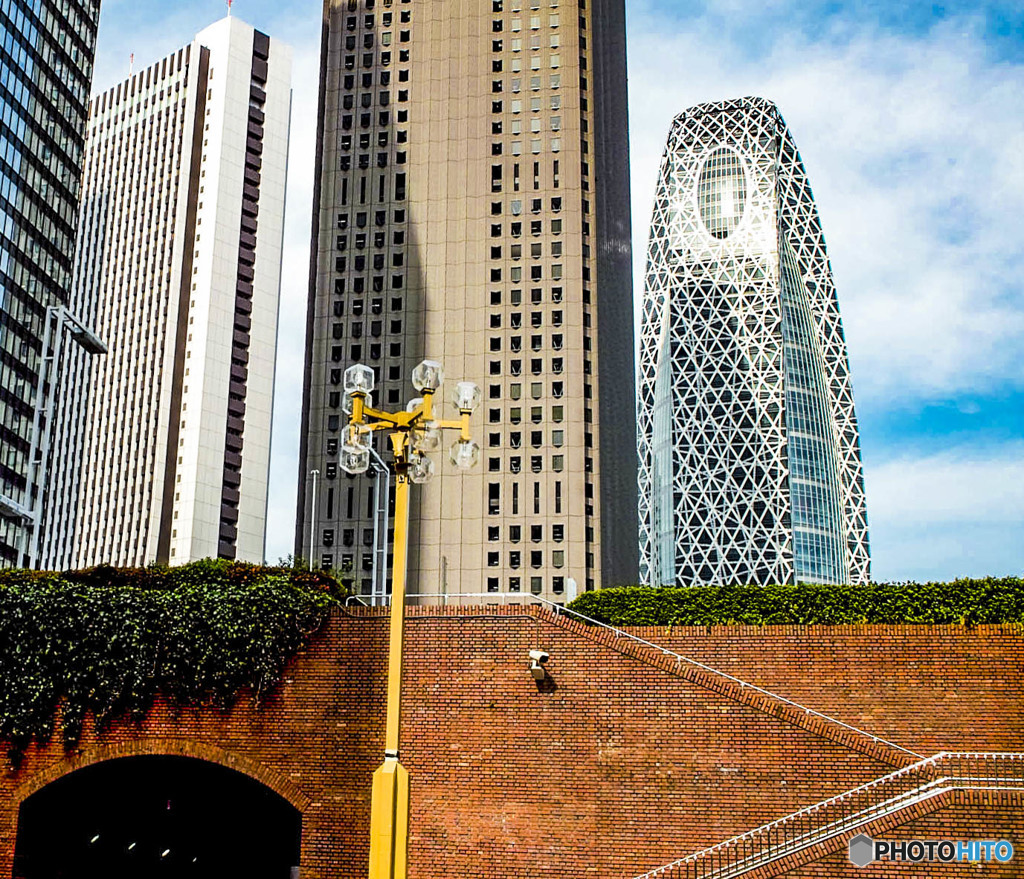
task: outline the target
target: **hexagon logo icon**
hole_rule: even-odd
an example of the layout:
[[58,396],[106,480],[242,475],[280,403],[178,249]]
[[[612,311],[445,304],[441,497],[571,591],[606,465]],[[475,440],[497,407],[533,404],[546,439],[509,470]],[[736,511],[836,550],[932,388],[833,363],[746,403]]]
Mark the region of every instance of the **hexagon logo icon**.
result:
[[868,865],[874,861],[874,844],[872,838],[863,834],[859,834],[849,840],[849,860],[855,865],[859,867],[863,867]]

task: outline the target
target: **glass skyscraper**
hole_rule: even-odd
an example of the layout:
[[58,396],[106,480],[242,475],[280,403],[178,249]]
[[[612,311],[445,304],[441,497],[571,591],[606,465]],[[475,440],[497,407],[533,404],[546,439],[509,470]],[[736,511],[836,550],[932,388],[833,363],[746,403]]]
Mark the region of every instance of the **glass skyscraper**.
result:
[[[85,130],[100,2],[69,0],[0,0],[0,321],[0,497],[24,509],[36,509],[32,498],[27,497],[30,440],[47,306],[66,305],[71,281]],[[0,565],[17,564],[21,525],[16,518],[0,517]],[[10,504],[4,504],[4,515],[10,514]]]
[[697,106],[675,117],[658,184],[650,237],[642,322],[639,420],[641,573],[644,583],[663,585],[867,582],[870,563],[861,459],[845,343],[835,291],[818,214],[799,153],[777,107],[762,98],[746,98]]

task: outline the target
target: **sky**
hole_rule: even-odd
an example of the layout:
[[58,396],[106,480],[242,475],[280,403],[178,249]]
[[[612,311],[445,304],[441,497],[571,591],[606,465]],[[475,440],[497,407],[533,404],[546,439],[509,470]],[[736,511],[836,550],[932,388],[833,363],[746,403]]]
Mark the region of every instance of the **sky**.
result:
[[[1024,573],[1024,227],[1018,207],[1024,203],[1024,8],[1017,4],[812,0],[708,0],[627,0],[634,281],[639,306],[654,186],[672,116],[697,103],[754,94],[776,102],[800,149],[820,211],[847,337],[861,436],[875,581],[920,580]],[[295,48],[293,113],[267,547],[270,562],[292,552],[322,4],[312,0],[236,0],[232,13]],[[94,86],[99,91],[126,77],[131,52],[141,67],[169,54],[227,11],[223,3],[103,0]]]

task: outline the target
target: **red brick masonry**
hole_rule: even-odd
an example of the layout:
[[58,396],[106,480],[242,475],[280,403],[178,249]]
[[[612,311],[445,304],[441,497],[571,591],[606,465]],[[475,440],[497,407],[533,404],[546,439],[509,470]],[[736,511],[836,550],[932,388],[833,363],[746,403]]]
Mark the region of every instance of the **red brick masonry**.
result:
[[[419,879],[446,877],[593,877],[625,879],[892,771],[916,758],[690,667],[601,630],[589,630],[533,608],[408,608],[401,760],[412,776],[410,876]],[[258,708],[245,696],[231,710],[197,709],[176,712],[161,702],[138,727],[125,720],[100,736],[88,725],[77,749],[66,754],[57,741],[30,750],[18,770],[8,768],[0,782],[0,875],[10,877],[19,803],[51,781],[82,766],[130,754],[183,754],[227,765],[266,784],[302,812],[302,879],[366,876],[370,775],[382,757],[386,617],[373,611],[339,614],[287,668],[284,682]],[[735,627],[632,630],[660,644],[926,756],[941,750],[1024,751],[1024,640],[1020,626],[945,626]],[[1019,853],[1007,866],[894,865],[853,868],[841,840],[751,877],[1024,876],[1024,809],[1018,797],[947,794],[877,830],[893,837],[1010,837]],[[539,684],[529,675],[528,651],[537,646],[550,652],[549,679]]]

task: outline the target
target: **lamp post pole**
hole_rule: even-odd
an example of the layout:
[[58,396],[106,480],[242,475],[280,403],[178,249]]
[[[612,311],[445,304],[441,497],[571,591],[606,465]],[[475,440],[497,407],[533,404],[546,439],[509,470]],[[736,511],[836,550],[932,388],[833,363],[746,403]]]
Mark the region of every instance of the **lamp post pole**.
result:
[[375,473],[374,490],[373,566],[372,575],[371,606],[384,606],[386,596],[387,562],[387,550],[388,511],[390,500],[391,472],[371,443],[368,447],[372,460]]
[[373,774],[371,805],[369,879],[406,879],[409,812],[409,774],[399,761],[404,612],[407,569],[410,483],[428,482],[434,471],[433,461],[425,454],[439,447],[442,429],[457,429],[460,437],[450,449],[450,460],[462,470],[471,467],[479,460],[480,448],[470,437],[469,415],[480,404],[480,388],[470,382],[458,382],[452,399],[461,416],[457,421],[446,421],[435,418],[433,399],[443,380],[443,371],[437,362],[425,360],[413,370],[412,383],[423,396],[410,402],[404,412],[389,412],[368,407],[365,403],[375,384],[372,368],[354,364],[345,371],[344,384],[351,415],[345,431],[340,465],[347,473],[365,473],[369,466],[371,446],[367,435],[376,430],[389,430],[395,470],[395,527],[388,660],[384,761]]
[[395,431],[391,436],[396,468],[394,550],[389,635],[384,762],[374,771],[372,783],[369,873],[370,879],[398,879],[406,876],[409,805],[409,778],[407,770],[399,763],[399,744],[402,666],[404,639],[404,611],[408,548],[409,498],[410,494],[407,455],[408,438],[403,432]]

